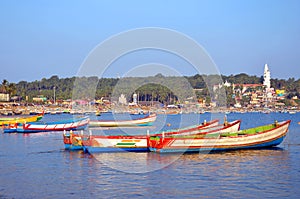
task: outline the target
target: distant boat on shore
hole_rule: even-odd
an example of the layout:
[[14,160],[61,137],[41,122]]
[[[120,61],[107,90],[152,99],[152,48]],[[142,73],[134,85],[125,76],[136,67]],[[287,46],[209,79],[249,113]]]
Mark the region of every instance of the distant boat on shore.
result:
[[15,117],[0,117],[0,126],[7,125],[15,124],[18,123],[35,122],[41,120],[44,115],[44,113],[40,113],[42,114],[33,115],[35,116]]

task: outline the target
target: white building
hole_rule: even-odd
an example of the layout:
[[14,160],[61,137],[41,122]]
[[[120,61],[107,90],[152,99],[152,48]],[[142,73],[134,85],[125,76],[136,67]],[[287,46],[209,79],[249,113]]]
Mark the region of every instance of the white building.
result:
[[1,93],[0,94],[0,101],[8,102],[10,99],[9,94]]

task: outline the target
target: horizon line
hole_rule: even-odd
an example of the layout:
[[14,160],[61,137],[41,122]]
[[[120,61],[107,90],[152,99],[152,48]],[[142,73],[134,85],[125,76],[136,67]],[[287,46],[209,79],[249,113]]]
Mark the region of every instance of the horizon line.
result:
[[[39,79],[31,80],[19,80],[18,82],[14,82],[8,81],[8,79],[7,78],[3,78],[2,81],[5,80],[6,80],[11,83],[16,83],[16,84],[23,81],[28,82],[40,81],[45,78],[48,79],[52,78],[52,77],[56,76],[60,79],[73,78],[81,78],[85,77],[87,78],[92,77],[96,77],[100,79],[106,79],[104,78],[112,79],[131,78],[145,78],[154,77],[158,75],[162,75],[164,77],[192,77],[197,75],[204,76],[215,76],[213,75],[222,76],[227,76],[225,77],[241,75],[254,76],[259,78],[264,76],[262,75],[259,76],[259,75],[244,73],[246,72],[242,72],[240,73],[227,75],[225,74],[202,74],[184,75],[180,76],[157,73],[156,75],[142,76],[127,76],[123,77],[119,76],[119,78],[117,75],[113,77],[113,76],[98,77],[98,76],[76,76],[78,75],[70,76],[59,76],[58,74],[54,74],[49,77],[43,77]],[[300,79],[299,77],[298,79],[294,77],[284,78],[274,77],[272,78],[271,76],[271,79],[287,80],[291,78],[294,78],[295,80],[295,81]]]

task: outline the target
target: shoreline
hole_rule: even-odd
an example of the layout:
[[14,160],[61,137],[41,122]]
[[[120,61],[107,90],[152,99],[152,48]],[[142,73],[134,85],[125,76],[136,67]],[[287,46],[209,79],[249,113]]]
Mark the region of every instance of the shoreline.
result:
[[16,106],[6,105],[0,109],[0,117],[8,116],[12,117],[24,115],[33,115],[42,113],[47,114],[77,114],[77,115],[84,114],[93,114],[97,116],[108,112],[116,114],[121,114],[142,115],[152,113],[172,115],[193,113],[197,114],[212,113],[223,113],[227,114],[232,113],[244,113],[253,112],[264,113],[266,114],[275,112],[278,113],[285,113],[294,114],[300,112],[300,109],[296,107],[264,108],[265,107],[253,108],[246,108],[248,107],[240,108],[236,108],[232,107],[228,108],[220,107],[207,107],[199,108],[195,106],[187,106],[183,108],[178,108],[156,107],[150,106],[144,107],[136,106],[132,107],[126,106],[112,106],[108,107],[90,106],[83,106],[72,108],[61,106],[56,105],[56,106],[32,105],[28,106]]

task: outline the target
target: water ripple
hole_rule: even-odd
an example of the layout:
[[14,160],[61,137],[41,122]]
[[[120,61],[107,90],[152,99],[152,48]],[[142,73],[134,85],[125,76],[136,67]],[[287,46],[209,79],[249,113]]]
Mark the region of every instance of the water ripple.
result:
[[[9,134],[0,134],[0,199],[15,198],[99,198],[224,198],[297,198],[300,193],[300,154],[300,135],[300,125],[292,123],[288,136],[283,144],[271,149],[234,151],[205,154],[186,154],[179,156],[171,154],[140,153],[118,154],[101,154],[93,156],[79,151],[64,151],[61,133],[52,133],[31,135]],[[297,114],[291,116],[287,114],[271,114],[266,115],[260,114],[228,114],[228,120],[242,119],[242,128],[246,128],[275,121],[273,120],[297,119]],[[180,119],[174,117],[170,117],[173,123]],[[261,119],[253,120],[254,116]],[[135,172],[144,170],[148,172]],[[56,117],[50,115],[44,117]]]

